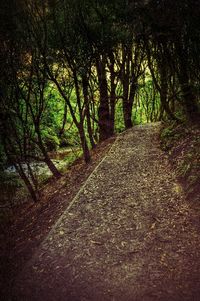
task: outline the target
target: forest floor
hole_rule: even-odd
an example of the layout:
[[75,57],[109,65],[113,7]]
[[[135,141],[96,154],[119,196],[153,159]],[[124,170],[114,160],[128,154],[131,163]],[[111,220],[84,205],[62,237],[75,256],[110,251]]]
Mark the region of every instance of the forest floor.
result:
[[[15,280],[10,282],[9,292],[4,300],[21,301],[58,301],[84,301],[88,300],[101,301],[113,300],[118,301],[200,301],[200,234],[199,211],[193,208],[186,199],[182,187],[178,182],[166,155],[160,148],[160,123],[154,123],[135,127],[119,135],[108,152],[93,169],[89,177],[81,182],[80,190],[71,200],[58,208],[61,215],[32,257],[17,274]],[[63,185],[54,192],[58,204],[62,203],[59,198],[67,198],[67,191]],[[21,260],[21,267],[26,260]],[[51,227],[46,224],[47,231]],[[56,210],[56,201],[53,209]],[[34,236],[33,226],[31,228]]]

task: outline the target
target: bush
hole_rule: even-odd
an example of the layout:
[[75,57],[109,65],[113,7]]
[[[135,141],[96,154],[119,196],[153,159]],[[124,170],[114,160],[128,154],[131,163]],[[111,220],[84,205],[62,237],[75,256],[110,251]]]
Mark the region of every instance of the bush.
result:
[[46,131],[46,129],[42,131],[42,135],[44,143],[47,149],[47,151],[52,151],[57,150],[60,144],[59,138],[56,135],[49,127]]

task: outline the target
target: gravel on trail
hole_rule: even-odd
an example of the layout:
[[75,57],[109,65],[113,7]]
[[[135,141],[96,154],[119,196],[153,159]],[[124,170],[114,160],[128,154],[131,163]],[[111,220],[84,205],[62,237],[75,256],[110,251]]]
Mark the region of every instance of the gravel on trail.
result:
[[165,155],[160,148],[159,135],[161,123],[153,123],[135,127],[119,135],[108,153],[92,173],[57,222],[32,258],[24,267],[17,277],[12,292],[11,300],[23,301],[109,301],[200,301],[200,226],[198,216],[186,200]]

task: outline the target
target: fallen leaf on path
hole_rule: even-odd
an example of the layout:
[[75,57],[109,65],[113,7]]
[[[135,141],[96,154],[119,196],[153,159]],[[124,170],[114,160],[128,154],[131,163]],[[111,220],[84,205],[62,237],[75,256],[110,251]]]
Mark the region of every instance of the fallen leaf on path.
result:
[[90,240],[92,241],[89,241],[93,244],[98,245],[102,245],[104,243],[97,241]]
[[151,226],[152,231],[155,227],[156,223],[157,222],[154,222]]

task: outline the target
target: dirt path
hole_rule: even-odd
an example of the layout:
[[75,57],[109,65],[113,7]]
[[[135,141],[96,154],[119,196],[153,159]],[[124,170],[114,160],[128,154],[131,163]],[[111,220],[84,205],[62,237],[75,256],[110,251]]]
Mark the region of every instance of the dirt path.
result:
[[188,205],[163,153],[159,147],[158,135],[160,124],[156,123],[148,125],[137,126],[119,136],[109,153],[93,172],[40,247],[32,259],[22,270],[15,283],[11,300],[30,301],[84,301],[88,300],[101,301],[113,300],[128,301],[194,301],[200,300],[200,236],[198,216]]

